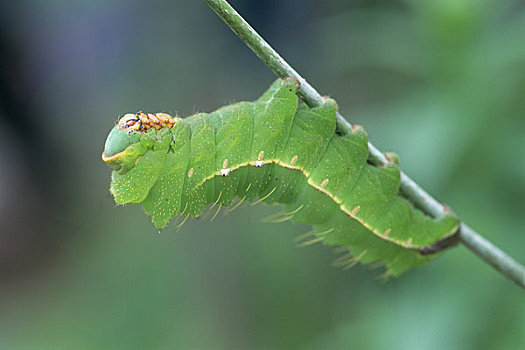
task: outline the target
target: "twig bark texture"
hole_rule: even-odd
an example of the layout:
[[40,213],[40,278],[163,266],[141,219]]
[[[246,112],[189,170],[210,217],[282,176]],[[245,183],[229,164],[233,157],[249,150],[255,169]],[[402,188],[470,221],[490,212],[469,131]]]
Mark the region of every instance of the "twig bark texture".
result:
[[[310,108],[322,104],[322,96],[279,55],[229,4],[226,0],[204,0],[216,13],[263,62],[279,77],[293,77],[300,82],[299,96]],[[525,268],[464,223],[461,222],[459,238],[464,245],[507,277],[525,289]],[[426,213],[434,217],[442,216],[445,207],[430,195],[405,174],[401,171],[401,183],[400,188],[404,196]],[[372,161],[379,163],[387,161],[383,153],[369,142],[370,157]],[[351,124],[338,113],[337,118],[337,126],[343,133],[351,131]]]

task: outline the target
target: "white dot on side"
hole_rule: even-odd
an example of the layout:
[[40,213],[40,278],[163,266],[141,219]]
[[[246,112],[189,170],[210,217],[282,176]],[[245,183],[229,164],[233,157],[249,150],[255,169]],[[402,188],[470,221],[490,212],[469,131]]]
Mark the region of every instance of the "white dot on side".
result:
[[255,167],[258,167],[259,168],[263,166],[264,165],[264,161],[260,160],[256,160],[258,161],[255,161]]
[[220,172],[221,176],[225,177],[226,176],[232,171],[228,168],[225,169],[221,169]]

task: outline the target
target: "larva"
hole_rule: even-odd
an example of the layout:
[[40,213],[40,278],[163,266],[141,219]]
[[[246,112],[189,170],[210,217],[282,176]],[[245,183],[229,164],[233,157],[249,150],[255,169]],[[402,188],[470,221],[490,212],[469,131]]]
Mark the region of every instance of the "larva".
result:
[[347,136],[336,133],[335,115],[337,110],[337,103],[328,97],[320,107],[298,106],[297,90],[299,82],[289,78],[277,81],[255,102],[241,102],[223,107],[209,114],[201,113],[183,119],[165,114],[126,114],[111,131],[107,139],[102,159],[114,169],[110,190],[118,204],[141,203],[146,213],[151,216],[156,227],[163,228],[173,216],[200,216],[207,206],[219,207],[231,205],[234,200],[283,204],[284,214],[275,221],[289,220],[312,225],[313,230],[305,244],[319,242],[347,247],[350,253],[339,259],[340,265],[381,261],[387,268],[386,274],[397,276],[409,268],[425,264],[454,241],[460,221],[451,211],[438,218],[427,216],[399,194],[400,174],[398,166],[394,161],[377,167],[368,163],[367,133],[360,127],[355,127]]

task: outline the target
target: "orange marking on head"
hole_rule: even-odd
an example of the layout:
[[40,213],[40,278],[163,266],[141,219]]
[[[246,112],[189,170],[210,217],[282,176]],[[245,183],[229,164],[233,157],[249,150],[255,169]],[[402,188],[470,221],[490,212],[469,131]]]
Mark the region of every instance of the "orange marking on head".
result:
[[226,169],[228,165],[228,159],[224,159],[223,164],[223,169]]
[[148,116],[150,119],[151,120],[155,123],[157,123],[161,121],[157,118],[157,114],[154,114],[148,113]]
[[157,130],[159,130],[165,127],[172,128],[176,124],[176,120],[171,115],[164,113],[158,113],[152,114],[150,113],[146,114],[141,111],[133,115],[136,119],[140,121],[140,126],[139,131],[143,132],[153,127]]
[[329,181],[329,179],[324,179],[326,180],[323,180],[320,186],[323,187],[327,185]]
[[355,214],[359,211],[360,207],[359,205],[355,207],[351,212],[353,214]]
[[384,236],[388,236],[390,234],[391,230],[389,227],[383,234]]
[[139,119],[140,119],[143,124],[149,123],[149,121],[146,114],[145,114],[141,111],[136,114]]
[[169,124],[171,122],[171,118],[168,114],[164,113],[156,113],[155,116],[162,122],[166,124]]
[[134,130],[139,130],[140,128],[140,120],[136,115],[127,113],[123,117],[119,119],[118,124],[118,128],[121,130],[127,130],[125,129]]
[[188,177],[191,177],[193,175],[194,169],[195,168],[190,168],[190,170],[188,172]]
[[262,159],[264,155],[264,151],[260,151],[259,155],[258,156],[257,160],[260,160],[258,161],[262,160]]
[[298,157],[297,155],[294,155],[291,160],[290,163],[292,165],[297,161]]

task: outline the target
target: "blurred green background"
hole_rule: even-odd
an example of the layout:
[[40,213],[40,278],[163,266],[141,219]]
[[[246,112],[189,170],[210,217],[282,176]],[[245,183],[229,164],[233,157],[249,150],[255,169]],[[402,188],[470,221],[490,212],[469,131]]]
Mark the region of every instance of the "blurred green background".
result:
[[[296,249],[292,239],[309,227],[262,223],[260,219],[278,210],[272,206],[244,207],[214,221],[190,219],[178,233],[173,225],[159,234],[137,205],[116,208],[108,191],[110,170],[100,159],[105,137],[119,115],[140,110],[184,115],[211,110],[230,102],[255,99],[275,77],[201,1],[0,1],[0,338],[1,349],[525,349],[525,293],[462,247],[456,247],[423,269],[410,271],[400,278],[383,283],[377,280],[381,270],[360,266],[345,271],[332,267],[335,252],[322,245]],[[452,207],[468,223],[521,262],[525,262],[524,208],[525,186],[525,12],[524,1],[436,0],[363,1],[329,0],[237,1],[231,2],[280,53],[320,91],[337,99],[343,116],[366,127],[373,143],[384,151],[392,150],[400,154],[402,168],[427,190]]]

